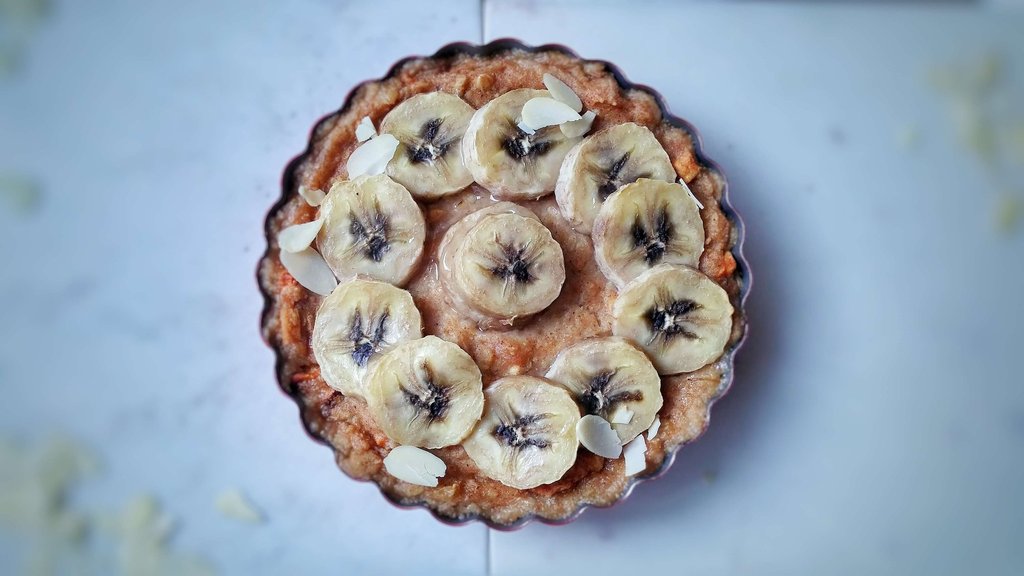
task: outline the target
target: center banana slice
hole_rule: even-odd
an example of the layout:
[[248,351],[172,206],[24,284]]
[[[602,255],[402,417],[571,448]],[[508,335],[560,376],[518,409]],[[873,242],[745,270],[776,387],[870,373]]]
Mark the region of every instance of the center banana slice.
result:
[[498,380],[485,390],[486,407],[482,418],[474,431],[463,443],[466,452],[483,474],[513,488],[528,489],[560,479],[572,466],[576,459],[578,443],[576,428],[580,415],[577,405],[567,391],[542,379],[529,376],[510,376]]
[[350,181],[343,181],[333,185],[320,207],[320,216],[325,221],[317,239],[319,251],[339,280],[361,275],[400,286],[408,281],[422,255],[426,230],[423,214],[408,190],[384,174],[371,176],[362,176]]
[[409,292],[386,283],[371,280],[355,279],[340,285],[323,300],[316,314],[311,343],[314,356],[320,366],[322,376],[328,385],[348,396],[364,397],[364,376],[368,368],[378,361],[381,355],[399,342],[420,337],[422,332],[421,317]]
[[464,162],[476,181],[487,189],[497,198],[505,200],[535,199],[553,191],[561,164],[567,153],[581,138],[568,138],[558,126],[551,126],[529,133],[520,128],[522,110],[527,101],[537,97],[550,97],[548,90],[518,89],[506,93],[494,99],[476,111],[471,120],[464,139],[462,151]]
[[558,296],[565,279],[565,270],[562,250],[549,231],[532,213],[521,208],[517,210],[485,215],[460,238],[455,238],[445,251],[455,249],[450,273],[452,289],[459,294],[454,302],[464,304],[483,317],[505,321],[511,324],[518,318],[527,317],[548,307]]
[[439,448],[459,443],[468,435],[481,416],[484,402],[481,372],[472,358],[457,345],[433,336],[398,344],[383,355],[366,376],[366,392],[368,404],[379,426],[395,443],[426,448]]
[[[605,337],[581,341],[561,351],[552,364],[545,377],[565,387],[582,407],[585,413],[598,416],[612,423],[612,427],[619,436],[621,444],[625,444],[650,427],[662,406],[661,381],[659,374],[645,354],[626,339],[618,337]],[[615,423],[613,416],[622,409],[632,413],[631,419],[622,423]]]
[[649,129],[631,122],[627,122],[603,130],[585,138],[570,151],[562,163],[555,189],[555,197],[561,211],[577,232],[590,235],[599,209],[604,201],[621,187],[642,178],[674,182],[676,174],[667,153]]
[[721,355],[731,333],[733,308],[724,289],[702,273],[686,267],[663,264],[643,273],[620,292],[613,306],[613,334],[633,340],[646,351],[661,375],[696,371]]
[[684,187],[676,183],[647,179],[640,179],[621,188],[607,199],[601,207],[596,218],[592,235],[597,263],[605,276],[621,289],[625,284],[651,268],[660,264],[677,264],[696,267],[704,248],[704,228],[697,206]]
[[398,151],[387,166],[387,174],[404,186],[416,197],[422,200],[432,200],[458,191],[470,185],[474,178],[462,161],[461,150],[463,137],[475,110],[467,103],[457,96],[443,92],[433,92],[414,96],[401,103],[387,114],[381,122],[381,131],[396,137],[400,142]]

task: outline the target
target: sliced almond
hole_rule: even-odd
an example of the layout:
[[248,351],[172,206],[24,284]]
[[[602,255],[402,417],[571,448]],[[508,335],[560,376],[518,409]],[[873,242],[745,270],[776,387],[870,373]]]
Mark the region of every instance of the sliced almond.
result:
[[355,150],[350,156],[347,163],[348,176],[350,180],[363,175],[375,175],[383,173],[399,145],[397,138],[389,134],[385,134],[370,139]]
[[589,110],[577,120],[567,122],[560,125],[560,129],[565,136],[569,138],[576,138],[584,135],[590,130],[596,116],[596,112]]
[[280,251],[279,255],[281,263],[293,278],[302,286],[317,294],[325,296],[331,293],[337,285],[337,281],[332,272],[320,254],[310,247],[298,252]]
[[357,125],[355,132],[358,142],[364,142],[378,135],[371,119],[367,116],[364,116]]
[[289,226],[285,228],[279,233],[278,240],[279,245],[283,251],[295,253],[304,250],[310,246],[322,227],[323,223],[323,219],[319,218],[310,222]]
[[580,119],[581,115],[564,103],[549,97],[537,97],[529,100],[524,104],[521,115],[522,123],[532,129],[536,130]]
[[326,196],[326,193],[319,189],[309,188],[304,185],[299,185],[298,193],[310,206],[317,207],[321,204]]
[[625,476],[631,476],[643,472],[646,468],[646,453],[647,447],[642,434],[624,446],[623,452],[625,463]]
[[608,421],[596,415],[588,414],[580,419],[576,424],[577,435],[582,445],[588,450],[596,455],[611,459],[616,459],[621,455],[622,447],[617,433],[613,431]]
[[628,424],[633,420],[634,412],[624,404],[620,404],[612,414],[610,420],[611,424]]
[[647,438],[649,441],[654,439],[658,432],[660,428],[661,424],[660,417],[656,416],[652,424],[648,430],[647,434]]
[[543,76],[543,82],[545,86],[551,94],[553,98],[567,105],[579,114],[582,110],[583,106],[582,102],[578,96],[569,86],[559,79],[550,74],[545,73]]
[[516,125],[520,130],[526,134],[531,135],[535,134],[536,132],[535,130],[526,125],[521,121]]
[[699,209],[704,209],[704,206],[697,198],[684,180],[680,177],[678,181],[683,187],[686,191],[692,200],[695,202]]
[[385,457],[383,462],[388,473],[398,479],[409,483],[423,486],[434,487],[438,486],[438,478],[445,476],[446,468],[444,461],[428,451],[412,446],[397,446]]

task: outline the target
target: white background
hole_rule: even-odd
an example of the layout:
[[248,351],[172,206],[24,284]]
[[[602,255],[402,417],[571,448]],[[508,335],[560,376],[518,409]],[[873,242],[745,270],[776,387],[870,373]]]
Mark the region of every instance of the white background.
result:
[[[106,472],[75,495],[87,507],[117,507],[131,494],[154,493],[180,525],[172,545],[207,556],[223,574],[545,574],[549,573],[818,574],[1018,574],[1024,565],[1024,389],[1017,368],[1024,341],[1024,229],[1003,235],[994,228],[995,172],[958,142],[945,95],[928,82],[930,69],[996,52],[1005,64],[1002,88],[1011,104],[1001,123],[1024,125],[1024,11],[967,4],[744,3],[456,1],[142,3],[123,1],[59,2],[29,41],[23,69],[0,83],[0,169],[38,181],[43,196],[38,210],[26,215],[0,202],[0,392],[0,433],[31,442],[62,430],[99,452]],[[272,355],[259,338],[260,297],[254,281],[265,213],[277,196],[285,162],[303,149],[314,120],[338,107],[353,84],[382,75],[395,60],[459,40],[477,42],[507,36],[568,45],[586,57],[612,60],[632,79],[660,90],[673,110],[703,132],[706,151],[729,175],[733,204],[747,221],[747,254],[756,280],[749,305],[751,331],[731,394],[715,408],[711,430],[684,451],[665,478],[640,486],[626,503],[562,527],[534,525],[510,534],[440,525],[425,512],[395,510],[369,485],[352,482],[336,471],[329,451],[304,436],[293,404],[276,389]],[[268,515],[264,526],[246,526],[220,517],[211,502],[226,487],[241,487]],[[998,169],[1004,184],[1024,194],[1013,162]],[[3,555],[0,574],[15,570],[18,556]],[[0,531],[7,550],[15,535]]]

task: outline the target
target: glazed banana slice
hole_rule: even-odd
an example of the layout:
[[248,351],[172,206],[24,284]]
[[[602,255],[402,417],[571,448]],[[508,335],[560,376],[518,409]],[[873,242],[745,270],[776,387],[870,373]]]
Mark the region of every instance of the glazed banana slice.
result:
[[439,448],[459,443],[469,434],[481,416],[484,401],[481,372],[472,358],[457,345],[433,336],[399,343],[380,357],[366,375],[366,398],[378,424],[389,437],[398,444],[429,448]]
[[510,376],[498,380],[485,390],[486,403],[483,417],[473,432],[463,443],[466,452],[484,475],[517,489],[527,489],[559,480],[576,460],[578,442],[576,428],[580,415],[578,407],[566,390],[542,379],[529,376]]
[[517,318],[529,316],[547,308],[558,296],[565,279],[565,270],[562,250],[549,231],[535,216],[529,217],[516,213],[500,213],[485,216],[462,237],[455,248],[451,278],[454,289],[458,291],[462,302],[485,317],[513,322]]
[[673,374],[697,370],[721,355],[731,333],[733,308],[725,291],[707,276],[691,268],[663,264],[648,270],[623,288],[613,306],[613,334],[633,340],[645,350],[660,374]]
[[[619,337],[605,337],[581,341],[562,350],[555,359],[545,377],[565,387],[581,406],[584,413],[598,416],[610,422],[623,445],[650,427],[662,406],[661,381],[658,372],[644,353],[627,340]],[[632,415],[626,422],[616,423],[615,415],[628,412]]]
[[364,397],[364,377],[367,370],[378,361],[381,355],[399,342],[420,338],[422,332],[421,317],[410,294],[404,290],[383,282],[355,279],[340,285],[323,300],[316,314],[311,343],[314,356],[320,367],[322,376],[328,385],[346,395]]
[[649,129],[634,123],[629,122],[605,129],[585,138],[570,151],[562,163],[555,189],[555,198],[563,215],[579,233],[590,234],[600,206],[609,196],[623,186],[642,178],[673,182],[677,176],[667,153]]
[[401,286],[408,281],[422,255],[425,235],[425,222],[419,207],[406,189],[384,174],[338,182],[333,186],[320,207],[320,217],[325,220],[317,238],[319,251],[338,278],[345,279],[360,275]]
[[597,263],[603,274],[619,288],[649,269],[662,263],[696,266],[703,251],[704,230],[698,209],[681,184],[648,179],[640,179],[623,187],[604,202],[595,220],[592,235]]
[[464,139],[462,151],[464,162],[477,183],[485,187],[497,198],[505,200],[535,199],[553,191],[562,160],[579,139],[566,137],[557,124],[529,133],[520,127],[522,110],[525,103],[533,98],[550,96],[547,90],[519,89],[504,94],[492,100],[477,111],[471,119]]
[[381,131],[396,137],[400,143],[398,151],[387,166],[387,175],[404,186],[417,198],[424,200],[433,200],[465,188],[473,182],[473,177],[462,161],[461,152],[462,140],[475,109],[457,96],[443,92],[433,92],[414,96],[401,103],[387,114],[381,122]]

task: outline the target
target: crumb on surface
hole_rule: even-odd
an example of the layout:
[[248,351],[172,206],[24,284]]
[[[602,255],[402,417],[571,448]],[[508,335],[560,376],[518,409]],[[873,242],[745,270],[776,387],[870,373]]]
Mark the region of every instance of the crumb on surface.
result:
[[233,519],[252,524],[258,524],[265,521],[265,516],[240,489],[234,488],[228,488],[221,492],[214,503],[216,508],[223,516]]
[[1011,234],[1017,230],[1022,218],[1022,204],[1020,199],[1016,196],[1010,193],[1005,193],[1000,196],[996,206],[995,221],[996,229],[1000,232],[1006,234]]
[[895,133],[895,139],[900,149],[907,151],[914,149],[920,144],[920,132],[919,128],[916,124],[908,123],[898,127]]
[[23,174],[7,173],[0,175],[0,196],[15,214],[26,215],[36,212],[41,206],[43,193],[40,184],[35,180]]
[[[172,550],[168,546],[174,524],[161,510],[155,497],[148,495],[135,496],[119,511],[85,509],[74,502],[73,494],[85,479],[98,476],[100,465],[97,457],[79,442],[64,436],[56,436],[49,440],[26,445],[0,436],[0,524],[9,527],[24,551],[22,562],[23,573],[45,575],[60,573],[119,574],[124,576],[163,575],[212,576],[215,572],[207,561],[197,556]],[[116,558],[109,558],[108,548],[114,550]]]

